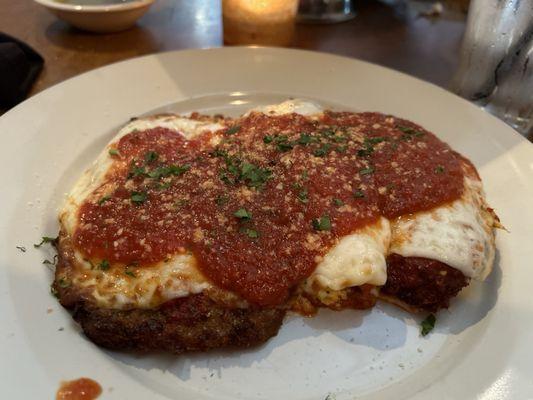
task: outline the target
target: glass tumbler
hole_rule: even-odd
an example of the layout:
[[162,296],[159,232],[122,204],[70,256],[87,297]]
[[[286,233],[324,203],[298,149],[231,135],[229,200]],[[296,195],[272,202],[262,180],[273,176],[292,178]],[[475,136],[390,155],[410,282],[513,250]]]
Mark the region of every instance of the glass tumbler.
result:
[[331,23],[342,22],[354,18],[355,14],[352,0],[299,0],[298,20],[301,22],[320,23]]
[[224,33],[224,41],[228,44],[253,44],[277,46],[287,46],[291,44],[293,40],[298,0],[222,0],[222,6]]
[[451,82],[451,90],[482,107],[487,111],[503,120],[523,135],[531,138],[533,134],[533,0],[472,0],[469,8],[465,35],[463,40],[459,66]]

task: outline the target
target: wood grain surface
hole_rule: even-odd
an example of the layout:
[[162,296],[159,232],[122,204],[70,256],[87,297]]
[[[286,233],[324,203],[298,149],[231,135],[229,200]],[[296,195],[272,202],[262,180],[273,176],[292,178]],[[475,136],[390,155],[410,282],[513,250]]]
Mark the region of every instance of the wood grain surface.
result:
[[[61,21],[31,0],[0,0],[0,30],[27,42],[45,57],[45,67],[33,89],[32,94],[80,73],[111,63],[141,55],[178,49],[218,47],[223,44],[220,0],[157,0],[147,14],[140,19],[133,29],[113,34],[92,34],[78,30]],[[393,68],[445,87],[449,81],[458,61],[458,50],[464,28],[464,20],[441,18],[432,19],[405,15],[402,10],[371,0],[356,0],[357,17],[351,21],[332,25],[298,25],[293,47],[322,51],[358,58]]]

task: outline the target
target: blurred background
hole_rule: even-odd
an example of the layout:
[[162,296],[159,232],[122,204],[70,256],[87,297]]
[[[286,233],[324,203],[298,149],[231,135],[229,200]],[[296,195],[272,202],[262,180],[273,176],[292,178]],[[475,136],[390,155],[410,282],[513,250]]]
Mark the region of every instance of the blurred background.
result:
[[[294,0],[255,0],[263,6],[256,21],[245,13],[245,3],[253,3],[253,0],[155,0],[115,0],[0,0],[0,31],[9,36],[3,41],[15,38],[30,46],[45,59],[43,69],[35,74],[35,82],[13,102],[3,102],[4,111],[26,96],[30,96],[70,77],[110,63],[150,53],[181,49],[216,47],[232,44],[254,43],[278,45],[332,53],[365,60],[401,71],[451,90],[486,108],[497,86],[494,82],[496,69],[501,67],[508,54],[496,56],[492,69],[483,72],[493,83],[481,82],[476,83],[484,90],[465,86],[482,73],[464,60],[472,61],[472,50],[466,47],[475,40],[475,33],[479,34],[481,21],[484,29],[490,26],[493,35],[501,36],[490,21],[516,18],[516,12],[525,13],[516,7],[526,7],[526,25],[519,34],[532,38],[533,1],[472,0],[485,13],[472,21],[467,19],[470,0],[300,0],[299,11],[290,32],[279,25],[274,29],[271,24],[273,16],[267,16],[269,9],[288,7]],[[140,2],[148,2],[145,13],[128,29],[112,33],[95,33],[76,28],[66,21],[69,4],[91,4],[95,7],[104,3]],[[531,78],[531,67],[527,64],[532,51],[530,44],[522,55],[522,63],[526,62],[523,79]],[[520,118],[530,121],[532,97],[529,92],[524,95],[527,110],[520,110]],[[499,3],[509,3],[514,9],[515,15],[504,15],[505,9],[496,9]],[[531,134],[529,121],[521,128],[506,121],[526,135]],[[478,59],[485,59],[492,46],[488,43]],[[265,38],[260,35],[272,28],[272,36]],[[55,10],[54,1],[67,10]],[[514,42],[505,44],[505,51],[509,50]],[[507,37],[520,35],[513,30]],[[486,15],[490,10],[494,11],[490,18]],[[0,80],[2,54],[0,50]],[[508,61],[508,69],[512,68],[512,62]],[[105,21],[102,16],[97,23]],[[492,107],[489,111],[498,114]]]
[[[60,20],[31,0],[0,0],[0,30],[26,42],[39,52],[45,59],[46,65],[33,90],[34,93],[63,80],[96,67],[127,58],[157,52],[190,48],[217,47],[223,45],[223,33],[220,0],[158,0],[133,28],[122,32],[97,35],[79,30]],[[458,54],[465,23],[467,1],[451,0],[442,15],[427,17],[419,14],[418,5],[431,2],[415,2],[364,0],[356,0],[354,6],[357,13],[356,18],[339,24],[327,25],[297,24],[293,47],[323,51],[359,58],[390,67],[443,86],[447,86],[458,63]]]

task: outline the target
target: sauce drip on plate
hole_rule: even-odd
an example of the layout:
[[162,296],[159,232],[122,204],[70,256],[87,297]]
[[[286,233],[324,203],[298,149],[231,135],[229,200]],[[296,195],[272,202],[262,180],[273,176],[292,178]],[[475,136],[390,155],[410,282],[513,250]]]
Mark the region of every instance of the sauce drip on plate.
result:
[[[74,234],[74,244],[89,258],[97,261],[96,267],[124,268],[124,274],[134,276],[136,268],[147,268],[178,253],[193,252],[202,272],[216,284],[239,294],[252,303],[273,306],[284,302],[294,287],[312,273],[320,259],[339,239],[384,216],[390,218],[425,210],[459,198],[463,189],[462,158],[432,134],[411,122],[376,113],[326,113],[318,120],[296,114],[277,116],[254,113],[231,122],[227,129],[188,140],[179,133],[162,128],[133,132],[121,138],[112,154],[114,164],[104,183],[84,202],[79,212],[80,224]],[[223,137],[216,144],[212,138],[217,135]]]
[[93,400],[99,397],[102,392],[101,386],[95,381],[91,379],[87,378],[80,378],[75,380],[64,382],[61,385],[56,395],[56,400]]

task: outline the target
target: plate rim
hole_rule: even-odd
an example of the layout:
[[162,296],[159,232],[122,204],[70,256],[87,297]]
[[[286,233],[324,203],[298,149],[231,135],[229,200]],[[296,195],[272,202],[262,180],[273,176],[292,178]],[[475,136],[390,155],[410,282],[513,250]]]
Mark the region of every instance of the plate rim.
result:
[[[159,53],[141,56],[107,65],[94,70],[85,72],[85,73],[58,83],[32,97],[6,113],[0,119],[0,123],[4,122],[6,116],[10,115],[16,109],[22,109],[24,104],[28,104],[31,101],[40,102],[40,96],[45,94],[52,90],[59,90],[58,87],[68,82],[73,81],[83,76],[93,74],[91,73],[100,72],[104,69],[114,66],[115,68],[121,64],[139,60],[140,59],[162,56],[171,56],[176,53],[189,52],[209,51],[214,49],[192,49],[188,50],[169,51],[164,53]],[[298,50],[298,52],[309,53],[334,57],[338,57],[347,60],[351,62],[355,61],[365,64],[367,68],[378,68],[386,70],[386,71],[402,75],[408,78],[414,79],[420,83],[434,87],[450,94],[453,94],[438,86],[433,84],[411,76],[407,74],[371,63],[347,57],[305,50]],[[507,128],[511,130],[522,139],[530,145],[528,141],[511,128],[501,121],[491,116],[493,118]],[[475,106],[463,99],[459,98],[471,106],[479,112],[483,112]],[[532,146],[527,146],[529,154],[533,155]],[[294,50],[281,49],[283,52],[288,51],[292,52]],[[503,134],[501,129],[498,129],[498,135]],[[261,47],[251,47],[254,49],[266,49]],[[7,135],[5,140],[0,138],[0,143],[7,140]],[[219,51],[223,49],[220,48],[215,48]],[[517,141],[520,145],[523,141]],[[267,47],[268,50],[273,49]],[[494,123],[491,120],[491,125]],[[0,282],[0,288],[2,287]],[[242,49],[243,47],[238,48]]]
[[[161,57],[167,57],[177,54],[226,51],[260,51],[264,50],[285,53],[297,53],[329,57],[352,62],[360,63],[372,68],[380,69],[389,73],[398,74],[404,78],[411,79],[430,86],[444,94],[452,96],[466,106],[477,110],[492,118],[492,122],[496,122],[506,128],[506,132],[513,132],[516,138],[522,139],[529,144],[533,145],[532,143],[510,126],[498,118],[472,103],[447,89],[436,84],[423,79],[395,69],[372,62],[357,58],[328,52],[297,48],[292,48],[252,45],[242,45],[237,46],[209,46],[196,48],[169,50],[161,52],[155,52],[113,62],[81,73],[63,80],[52,85],[26,99],[0,116],[0,121],[13,112],[30,101],[37,101],[43,95],[52,90],[56,90],[60,86],[85,77],[91,74],[101,72],[109,68],[118,68],[121,64],[125,64],[145,59]],[[0,142],[2,138],[0,135]]]

